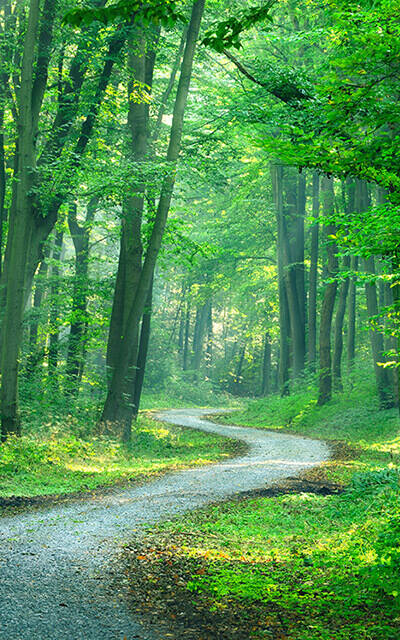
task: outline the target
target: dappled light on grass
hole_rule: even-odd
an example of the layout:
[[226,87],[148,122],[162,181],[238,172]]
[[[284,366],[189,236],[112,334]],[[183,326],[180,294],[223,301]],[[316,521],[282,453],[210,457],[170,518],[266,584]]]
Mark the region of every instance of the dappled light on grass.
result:
[[173,470],[195,465],[205,465],[227,457],[235,451],[235,445],[229,439],[198,431],[188,431],[172,425],[168,427],[142,415],[135,429],[130,445],[126,445],[112,438],[103,436],[93,436],[87,439],[78,437],[73,433],[61,435],[55,430],[49,437],[27,436],[20,438],[11,438],[0,448],[0,496],[30,496],[69,493],[84,490],[91,490],[103,485],[110,485],[120,482],[143,479],[167,470]]
[[186,516],[180,520],[160,525],[156,534],[149,534],[145,544],[151,551],[145,556],[155,576],[159,566],[170,563],[172,574],[179,576],[188,559],[193,563],[191,575],[186,582],[186,589],[200,599],[204,598],[212,609],[228,611],[232,606],[245,619],[254,617],[256,609],[259,621],[249,638],[264,638],[263,629],[270,617],[277,628],[283,622],[287,631],[286,637],[295,640],[342,638],[347,640],[390,639],[394,639],[400,631],[399,619],[400,607],[397,585],[400,593],[400,574],[395,570],[390,588],[383,587],[388,575],[382,558],[396,558],[395,543],[382,537],[387,529],[393,508],[400,519],[400,488],[379,475],[368,493],[361,493],[356,481],[344,494],[323,497],[310,494],[286,495],[275,498],[250,500],[211,507]]

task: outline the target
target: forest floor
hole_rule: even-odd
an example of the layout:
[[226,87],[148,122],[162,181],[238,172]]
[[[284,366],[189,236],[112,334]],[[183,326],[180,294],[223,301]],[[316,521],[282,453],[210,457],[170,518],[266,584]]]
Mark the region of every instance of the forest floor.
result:
[[311,388],[284,399],[275,397],[250,402],[246,407],[232,414],[221,416],[218,421],[322,438],[331,443],[333,456],[321,465],[305,471],[297,478],[278,483],[269,489],[195,511],[165,523],[135,537],[121,555],[120,562],[130,586],[130,606],[153,620],[165,620],[165,638],[184,638],[188,640],[264,639],[311,640],[397,640],[400,636],[400,498],[398,465],[400,458],[399,418],[396,410],[380,411],[376,404],[374,390],[361,385],[323,407],[317,407]]
[[120,438],[104,435],[79,434],[63,429],[51,429],[46,433],[29,432],[20,438],[11,438],[0,448],[0,508],[32,505],[61,500],[71,494],[79,497],[85,492],[100,490],[120,484],[130,484],[144,481],[166,472],[196,466],[206,465],[241,453],[244,449],[237,441],[210,433],[184,429],[180,427],[159,422],[147,412],[141,415],[134,429],[132,440],[129,445],[122,444]]
[[127,605],[130,594],[129,576],[121,568],[121,560],[116,558],[116,549],[146,525],[152,525],[178,514],[221,502],[240,492],[264,488],[273,482],[307,469],[330,457],[328,448],[321,442],[287,434],[266,432],[256,429],[215,424],[203,419],[208,410],[191,409],[165,412],[160,417],[169,424],[176,424],[199,431],[244,442],[246,451],[241,456],[220,462],[166,474],[143,484],[117,488],[108,492],[53,504],[44,504],[41,508],[6,514],[0,519],[0,564],[1,568],[0,595],[0,639],[39,640],[43,638],[86,640],[107,640],[140,638],[150,640],[168,637],[169,630],[164,633],[158,617],[155,625],[148,628],[141,626],[139,611],[129,612]]

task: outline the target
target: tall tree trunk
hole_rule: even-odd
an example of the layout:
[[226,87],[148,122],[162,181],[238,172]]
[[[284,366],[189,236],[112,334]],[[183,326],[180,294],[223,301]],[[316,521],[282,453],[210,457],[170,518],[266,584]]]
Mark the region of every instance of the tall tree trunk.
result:
[[[347,360],[348,370],[352,371],[354,367],[355,355],[356,333],[356,287],[357,279],[356,275],[352,275],[349,283],[348,300],[348,323],[347,346]],[[358,265],[358,256],[351,256],[350,268],[353,274],[357,273]]]
[[167,162],[171,168],[165,175],[144,262],[134,299],[129,310],[126,326],[126,330],[120,340],[118,352],[118,366],[114,367],[112,377],[102,415],[102,421],[120,423],[123,428],[124,438],[128,440],[131,434],[131,426],[134,410],[130,403],[126,402],[122,393],[127,379],[138,335],[140,322],[146,302],[147,296],[164,233],[172,197],[175,180],[175,169],[181,145],[183,122],[191,78],[194,55],[204,8],[205,0],[197,0],[193,5],[187,36],[185,50],[181,67],[181,73],[176,96],[169,145],[167,155]]
[[[331,334],[332,320],[337,289],[337,281],[335,280],[325,285],[320,320],[319,350],[320,354],[319,388],[318,405],[323,405],[331,399],[332,393],[332,367],[331,344]],[[333,278],[337,275],[338,267],[337,250],[330,237],[335,232],[335,228],[332,224],[325,227],[325,235],[327,242],[326,250],[327,252],[327,277]],[[333,179],[327,178],[323,178],[322,192],[323,204],[323,213],[327,216],[332,215],[334,208],[334,190]]]
[[209,309],[208,313],[207,322],[207,343],[205,356],[206,368],[206,372],[207,380],[211,378],[212,367],[213,363],[213,316],[212,301],[210,301]]
[[305,232],[304,228],[306,209],[306,173],[304,170],[298,175],[297,186],[297,203],[295,223],[295,239],[293,255],[295,264],[296,280],[296,287],[298,298],[298,302],[301,319],[303,335],[302,336],[302,349],[304,353],[301,372],[304,368],[304,362],[306,355],[306,327],[307,315],[306,302],[305,279],[304,246],[305,248]]
[[48,373],[49,379],[53,384],[57,385],[57,373],[59,350],[59,325],[58,327],[60,284],[60,269],[57,262],[61,259],[64,231],[61,229],[56,232],[53,251],[53,263],[51,267],[51,279],[50,295],[51,301],[49,319],[49,335],[48,358]]
[[263,363],[262,372],[262,376],[261,395],[265,397],[271,393],[271,354],[272,356],[270,336],[268,330],[265,334],[264,341]]
[[[376,284],[373,280],[365,283],[365,289],[368,314],[370,318],[375,318],[375,326],[371,325],[370,332],[371,348],[373,357],[376,382],[378,395],[381,408],[389,408],[394,406],[393,388],[389,370],[381,365],[385,362],[383,328],[379,316],[378,294]],[[368,184],[364,181],[358,180],[356,186],[356,206],[358,211],[363,212],[368,210],[371,204]],[[376,275],[375,262],[373,257],[363,260],[363,267],[366,273],[370,274],[371,276]]]
[[206,332],[208,318],[211,305],[210,299],[197,308],[193,340],[191,369],[198,372],[200,368],[204,347],[204,340]]
[[319,238],[319,225],[316,221],[319,217],[320,200],[319,199],[319,175],[314,172],[312,187],[312,210],[314,221],[311,231],[311,242],[310,261],[309,284],[308,311],[308,361],[311,372],[314,372],[316,367],[317,349],[316,351],[317,339],[317,296],[318,274]]
[[[10,433],[19,433],[18,404],[18,374],[24,305],[29,295],[33,277],[42,256],[43,245],[54,226],[59,208],[67,191],[65,183],[59,193],[55,193],[46,209],[42,210],[35,188],[35,181],[40,180],[40,172],[36,171],[36,145],[39,119],[48,77],[48,68],[52,51],[52,37],[57,0],[44,0],[42,14],[40,10],[40,0],[30,0],[24,42],[21,66],[21,79],[17,99],[17,132],[12,201],[9,213],[9,227],[2,276],[2,295],[4,311],[1,336],[1,364],[2,376],[0,396],[0,409],[3,440]],[[70,75],[70,96],[77,89],[72,101],[62,100],[46,144],[38,163],[42,166],[57,159],[65,146],[67,137],[79,112],[79,96],[87,66],[83,63],[80,49],[73,72],[71,64]],[[111,54],[105,62],[99,79],[90,113],[82,122],[79,136],[72,154],[72,166],[66,177],[66,183],[72,184],[91,135],[115,59]],[[111,38],[114,48],[110,53],[119,53],[124,43],[123,31],[117,29],[117,38]]]
[[134,418],[138,415],[143,387],[146,365],[150,337],[151,325],[153,289],[153,277],[149,291],[145,309],[143,314],[141,328],[139,345],[136,369],[136,375],[135,380],[133,401],[134,409]]
[[[138,167],[139,177],[131,187],[131,193],[124,199],[121,234],[120,252],[107,349],[107,364],[109,381],[111,382],[113,372],[118,365],[119,349],[121,338],[126,332],[129,311],[136,293],[142,269],[142,256],[143,250],[141,229],[144,203],[145,181],[142,168],[146,157],[148,143],[147,116],[147,108],[144,100],[135,100],[132,95],[135,90],[135,83],[139,82],[144,85],[146,77],[146,40],[142,29],[134,29],[129,38],[128,72],[130,80],[128,87],[128,128],[130,139],[131,157]],[[138,337],[137,333],[132,346],[132,351],[137,353]],[[136,364],[132,363],[131,375]]]
[[32,319],[30,324],[29,337],[29,353],[26,366],[27,373],[32,375],[38,365],[43,359],[45,351],[44,345],[38,345],[38,337],[40,321],[40,315],[43,298],[45,292],[46,284],[45,282],[48,270],[48,263],[47,261],[50,255],[50,247],[47,246],[36,277],[36,284],[33,297],[32,314]]
[[[399,360],[398,345],[398,341],[395,335],[392,335],[393,329],[398,327],[393,327],[393,319],[386,318],[385,325],[386,337],[384,344],[385,352],[389,353],[389,360],[396,364],[390,370],[389,375],[393,381],[393,394],[395,405],[399,407],[399,369],[398,364]],[[393,289],[389,283],[384,283],[384,304],[385,308],[394,307],[395,303],[393,293]],[[396,318],[396,311],[393,317]]]
[[242,380],[242,374],[246,351],[246,341],[244,341],[239,353],[239,357],[234,378],[234,387],[236,394],[240,394],[240,388]]
[[0,88],[0,275],[1,277],[3,254],[3,236],[6,219],[5,199],[6,191],[6,180],[5,159],[4,140],[5,140],[3,131],[4,125],[4,102],[5,98],[4,93]]
[[395,358],[397,366],[395,368],[395,383],[397,391],[395,395],[398,400],[398,406],[400,412],[400,404],[399,400],[400,394],[400,368],[399,364],[400,356],[400,252],[397,250],[392,257],[392,268],[396,276],[395,282],[392,285],[391,289],[393,297],[394,309],[395,318],[394,316],[396,336],[396,358]]
[[85,354],[85,343],[88,321],[87,308],[88,286],[89,252],[89,244],[91,227],[94,217],[99,198],[94,196],[87,205],[85,223],[81,226],[77,220],[77,209],[75,203],[69,207],[68,223],[75,250],[75,269],[72,302],[72,315],[68,345],[66,369],[68,392],[76,393],[83,373]]
[[0,396],[2,431],[2,439],[13,433],[20,434],[18,410],[18,381],[19,353],[22,335],[22,325],[24,306],[26,251],[30,245],[33,226],[31,212],[32,208],[34,179],[36,162],[34,116],[32,108],[32,91],[34,80],[36,40],[39,25],[40,7],[40,0],[30,0],[27,26],[22,60],[21,81],[18,96],[18,143],[17,174],[14,188],[12,208],[13,216],[9,231],[9,267],[6,273],[8,277],[2,333],[1,368],[2,376]]
[[[346,276],[340,286],[339,296],[335,319],[334,339],[333,360],[332,370],[333,378],[333,384],[335,390],[342,391],[343,389],[341,365],[342,363],[343,341],[343,329],[349,286],[349,278]],[[344,270],[348,270],[350,266],[350,256],[345,256],[343,259],[343,266]]]
[[[376,382],[380,407],[384,409],[395,406],[395,401],[393,395],[393,382],[391,378],[390,370],[381,364],[386,361],[384,343],[383,329],[380,325],[379,320],[376,320],[376,326],[372,326],[370,330],[370,336]],[[368,314],[370,318],[377,318],[379,311],[376,283],[371,281],[365,283],[365,288]],[[373,257],[363,261],[363,265],[365,272],[371,275],[376,274],[374,261]]]
[[301,180],[294,180],[292,175],[288,172],[287,177],[286,195],[287,205],[283,209],[283,213],[281,225],[281,237],[283,245],[285,267],[284,272],[288,305],[289,309],[293,357],[293,377],[297,377],[304,372],[306,351],[305,328],[305,293],[304,270],[304,225],[305,203],[305,187],[304,176],[301,176]]
[[183,371],[187,371],[189,367],[189,355],[190,333],[190,311],[191,313],[190,304],[190,298],[189,296],[186,303],[185,320],[184,335],[183,356],[183,360],[182,365]]
[[285,256],[283,242],[283,167],[278,165],[271,165],[271,173],[276,214],[277,222],[277,253],[278,275],[279,311],[280,341],[279,380],[280,392],[283,397],[289,394],[289,385],[290,347],[289,343],[290,335],[290,329],[289,310],[287,296],[285,277]]
[[179,360],[180,364],[183,357],[184,347],[185,323],[186,313],[184,307],[184,300],[182,300],[179,312],[179,320],[178,343],[178,348]]

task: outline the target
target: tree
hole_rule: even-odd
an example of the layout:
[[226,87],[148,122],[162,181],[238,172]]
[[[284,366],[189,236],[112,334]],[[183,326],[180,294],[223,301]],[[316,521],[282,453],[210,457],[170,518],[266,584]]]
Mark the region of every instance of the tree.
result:
[[180,78],[176,96],[169,145],[167,155],[167,162],[170,167],[164,178],[159,201],[147,250],[134,298],[127,312],[126,331],[120,339],[118,350],[118,366],[114,368],[111,379],[108,393],[102,415],[102,422],[116,422],[122,424],[125,439],[129,440],[131,431],[131,424],[135,409],[122,394],[129,377],[129,369],[132,365],[133,354],[137,343],[140,323],[154,271],[164,232],[170,206],[175,179],[175,166],[178,159],[182,135],[182,127],[189,88],[196,44],[204,8],[204,0],[198,0],[193,5],[192,11],[181,68]]

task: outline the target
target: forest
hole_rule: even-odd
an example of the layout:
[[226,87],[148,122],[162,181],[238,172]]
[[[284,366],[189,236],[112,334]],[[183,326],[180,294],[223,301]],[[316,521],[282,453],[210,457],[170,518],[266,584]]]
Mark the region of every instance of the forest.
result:
[[[400,443],[399,420],[400,270],[400,6],[397,0],[23,0],[0,0],[0,567],[0,638],[191,640],[397,640],[400,636]],[[100,559],[100,547],[106,539],[113,550]]]

